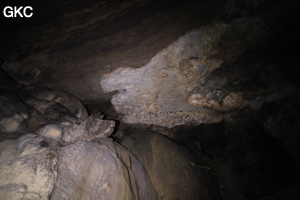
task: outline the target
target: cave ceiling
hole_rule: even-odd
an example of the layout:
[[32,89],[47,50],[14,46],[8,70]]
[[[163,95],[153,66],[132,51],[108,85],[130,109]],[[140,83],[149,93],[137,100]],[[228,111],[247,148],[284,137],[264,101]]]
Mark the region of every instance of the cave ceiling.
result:
[[292,0],[280,1],[241,1],[237,0],[227,1],[218,0],[206,1],[156,1],[146,0],[140,1],[124,0],[120,1],[67,1],[59,2],[45,1],[44,6],[32,4],[35,12],[33,18],[12,19],[4,22],[5,29],[1,34],[1,49],[2,69],[15,81],[26,86],[44,86],[71,94],[87,104],[110,101],[125,123],[134,124],[153,124],[169,127],[187,124],[215,123],[230,118],[230,114],[246,107],[252,110],[259,110],[264,103],[298,94],[299,57],[294,48],[300,43],[293,23],[297,2]]

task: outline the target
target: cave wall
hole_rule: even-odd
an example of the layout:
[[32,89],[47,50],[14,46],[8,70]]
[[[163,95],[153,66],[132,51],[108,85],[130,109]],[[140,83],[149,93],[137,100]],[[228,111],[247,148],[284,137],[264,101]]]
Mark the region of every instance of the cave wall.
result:
[[86,103],[90,103],[108,100],[111,95],[104,94],[99,84],[99,79],[101,75],[122,66],[140,67],[147,63],[152,57],[187,31],[208,23],[221,14],[223,1],[218,0],[206,2],[202,1],[189,1],[185,2],[177,1],[145,1],[125,0],[121,1],[90,1],[86,3],[81,1],[68,2],[49,7],[47,20],[41,24],[35,23],[33,19],[39,18],[39,11],[37,7],[37,16],[32,19],[19,19],[24,23],[28,23],[28,28],[24,27],[20,30],[15,27],[17,34],[3,32],[5,38],[3,42],[7,47],[1,50],[5,63],[1,66],[17,83],[28,85],[40,85],[67,92],[79,98]]
[[43,5],[30,0],[34,8],[34,17],[30,19],[20,18],[0,21],[6,29],[1,31],[0,112],[0,199],[121,199],[186,199],[275,199],[300,199],[299,150],[299,82],[299,32],[296,28],[299,3],[294,0],[282,0],[174,1],[136,0],[86,1],[45,1]]

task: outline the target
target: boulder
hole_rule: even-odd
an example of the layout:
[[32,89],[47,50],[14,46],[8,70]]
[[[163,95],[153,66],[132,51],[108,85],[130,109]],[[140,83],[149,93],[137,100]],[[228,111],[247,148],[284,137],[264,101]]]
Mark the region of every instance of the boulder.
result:
[[158,194],[158,199],[170,200],[179,199],[202,199],[219,200],[221,197],[216,183],[211,176],[210,168],[207,163],[203,162],[198,163],[196,159],[182,147],[163,136],[159,134],[151,132],[145,132],[143,133],[138,133],[129,135],[122,140],[122,145],[128,148],[140,159],[149,175],[151,181]]
[[49,199],[57,178],[57,168],[58,154],[50,148],[42,138],[36,135],[31,134],[27,134],[16,140],[7,140],[0,143],[0,199],[10,199],[14,200],[19,199]]

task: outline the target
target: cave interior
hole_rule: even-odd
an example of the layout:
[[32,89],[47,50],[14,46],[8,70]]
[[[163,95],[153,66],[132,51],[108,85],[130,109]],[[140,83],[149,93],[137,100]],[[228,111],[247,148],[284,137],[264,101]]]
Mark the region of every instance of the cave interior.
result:
[[43,1],[32,0],[5,0],[0,3],[3,13],[10,11],[4,7],[32,6],[32,17],[1,17],[0,78],[0,199],[78,199],[129,200],[295,200],[300,199],[300,86],[299,15],[299,2],[295,0],[90,0]]

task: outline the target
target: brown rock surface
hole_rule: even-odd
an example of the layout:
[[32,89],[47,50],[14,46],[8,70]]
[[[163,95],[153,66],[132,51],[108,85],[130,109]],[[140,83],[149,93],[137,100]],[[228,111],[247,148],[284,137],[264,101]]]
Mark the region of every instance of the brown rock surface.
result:
[[[99,79],[102,74],[109,72],[119,67],[140,67],[147,63],[152,57],[180,36],[192,29],[208,23],[214,18],[221,15],[222,1],[218,0],[210,1],[190,1],[184,2],[164,1],[166,2],[144,0],[144,1],[128,0],[124,1],[88,1],[84,3],[79,1],[62,3],[55,6],[49,4],[48,17],[41,26],[33,20],[39,20],[35,18],[27,20],[29,28],[24,27],[21,32],[15,27],[18,36],[13,38],[10,32],[6,35],[2,32],[7,38],[3,42],[7,47],[1,51],[6,62],[1,66],[14,80],[21,84],[30,85],[40,85],[67,92],[79,98],[86,103],[107,100],[108,96],[104,94],[99,86]],[[42,11],[37,8],[36,18]],[[70,9],[63,12],[64,6]],[[52,2],[45,1],[45,6]]]
[[148,173],[152,183],[158,194],[159,199],[164,199],[168,200],[177,199],[221,199],[220,193],[217,192],[217,188],[213,185],[217,183],[212,178],[209,169],[205,169],[206,166],[203,168],[197,166],[196,162],[192,156],[181,147],[167,138],[156,133],[145,132],[143,133],[139,133],[133,134],[125,138],[122,142],[123,145],[131,150],[141,161],[144,165],[146,170]]
[[[300,101],[299,33],[297,26],[299,0],[141,0],[89,0],[45,1],[28,0],[28,5],[34,6],[33,18],[5,18],[1,14],[0,58],[0,199],[134,199],[138,200],[187,199],[259,200],[300,199],[299,125],[300,113],[299,105]],[[24,1],[14,0],[2,0],[0,7],[19,5]]]

